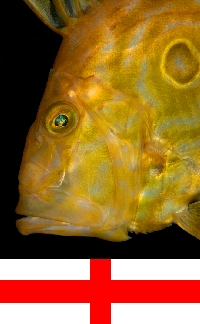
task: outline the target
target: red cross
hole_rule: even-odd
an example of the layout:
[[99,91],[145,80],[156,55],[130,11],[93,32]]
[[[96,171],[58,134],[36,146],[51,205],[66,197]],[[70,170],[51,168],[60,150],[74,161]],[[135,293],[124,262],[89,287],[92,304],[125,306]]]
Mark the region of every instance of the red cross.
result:
[[92,259],[90,262],[90,280],[0,280],[0,302],[3,303],[90,303],[90,324],[111,324],[111,303],[196,303],[200,303],[200,280],[111,280],[111,259]]

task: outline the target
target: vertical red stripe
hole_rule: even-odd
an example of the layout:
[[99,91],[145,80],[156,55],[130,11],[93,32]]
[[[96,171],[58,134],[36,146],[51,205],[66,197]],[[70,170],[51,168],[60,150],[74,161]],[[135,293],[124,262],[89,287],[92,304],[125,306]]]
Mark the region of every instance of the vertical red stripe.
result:
[[111,278],[111,259],[91,259],[90,262],[90,280],[94,282],[110,282]]
[[109,259],[99,260],[90,260],[90,278],[92,290],[90,306],[90,324],[111,324],[111,312],[110,293],[109,293],[111,277],[111,260]]
[[101,301],[100,303],[95,302],[91,302],[90,305],[90,324],[111,324],[111,305],[110,303]]

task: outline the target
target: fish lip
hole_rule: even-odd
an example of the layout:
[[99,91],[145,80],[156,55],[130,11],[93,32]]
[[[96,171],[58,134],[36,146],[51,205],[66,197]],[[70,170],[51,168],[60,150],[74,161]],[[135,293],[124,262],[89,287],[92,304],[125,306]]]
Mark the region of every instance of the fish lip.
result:
[[[32,218],[36,219],[36,218],[45,220],[49,221],[53,221],[50,219],[48,219],[44,217],[39,216],[35,216],[23,215],[21,213],[22,217],[20,217],[20,218],[16,220],[16,225],[19,231],[19,228],[18,223],[22,220],[28,218]],[[72,223],[60,221],[58,219],[56,222],[66,226],[73,227],[71,226],[75,227],[76,225]],[[84,228],[84,229],[88,228],[89,230],[89,227],[79,226],[80,227]]]

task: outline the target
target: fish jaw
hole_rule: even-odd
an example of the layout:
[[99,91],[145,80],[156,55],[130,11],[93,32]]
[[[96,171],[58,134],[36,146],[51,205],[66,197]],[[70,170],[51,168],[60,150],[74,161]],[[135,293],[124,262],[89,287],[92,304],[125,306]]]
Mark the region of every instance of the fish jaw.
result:
[[78,226],[68,223],[51,220],[38,217],[33,217],[29,216],[17,220],[16,225],[18,229],[21,234],[26,235],[37,233],[46,234],[51,234],[65,236],[83,236],[100,238],[108,241],[119,242],[127,240],[131,238],[127,235],[127,231],[124,225],[121,225],[115,228],[107,229]]
[[118,226],[114,220],[113,227],[107,225],[105,219],[112,215],[105,215],[104,211],[99,206],[93,202],[90,202],[85,199],[71,196],[67,193],[59,192],[56,193],[57,201],[60,200],[60,207],[59,202],[56,204],[52,204],[51,200],[55,196],[56,188],[50,189],[45,191],[39,195],[29,192],[23,188],[23,193],[16,208],[16,212],[21,215],[26,215],[26,217],[16,220],[16,225],[20,233],[24,235],[34,234],[32,233],[52,234],[66,236],[84,236],[95,237],[116,242],[125,241],[129,239],[127,228],[124,224],[118,224]]
[[39,216],[39,217],[47,219],[56,220],[60,222],[71,223],[76,226],[87,226],[98,227],[102,226],[105,221],[106,216],[98,205],[93,202],[89,201],[85,198],[72,196],[63,190],[55,188],[44,190],[38,194],[34,193],[27,192],[23,192],[20,197],[19,202],[16,208],[16,213],[23,215],[35,217]]
[[[64,215],[62,213],[62,207],[60,210],[61,214],[58,214],[59,211],[54,208],[50,202],[43,200],[35,194],[29,194],[23,194],[22,198],[20,199],[16,209],[16,213],[27,216],[16,221],[16,225],[20,233],[24,235],[35,233],[52,234],[66,236],[86,236],[95,237],[111,241],[124,241],[129,239],[127,228],[124,224],[113,225],[113,228],[107,228],[106,223],[102,223],[102,221],[105,217],[99,207],[93,203],[92,204],[83,199],[73,197],[69,204],[71,211],[71,215],[69,210],[68,214]],[[40,217],[37,216],[39,213]]]

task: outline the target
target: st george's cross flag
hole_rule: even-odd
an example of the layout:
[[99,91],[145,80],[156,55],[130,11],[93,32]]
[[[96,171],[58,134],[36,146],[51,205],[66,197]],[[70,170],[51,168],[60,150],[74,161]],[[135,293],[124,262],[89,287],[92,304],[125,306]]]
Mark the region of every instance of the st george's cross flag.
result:
[[0,260],[0,323],[5,324],[18,323],[22,324],[33,323],[62,324],[66,323],[75,324],[103,324],[135,323],[140,324],[148,323],[193,324],[200,324],[200,260],[169,260],[165,259],[155,260],[146,259],[142,260],[118,260],[102,259],[80,260]]

